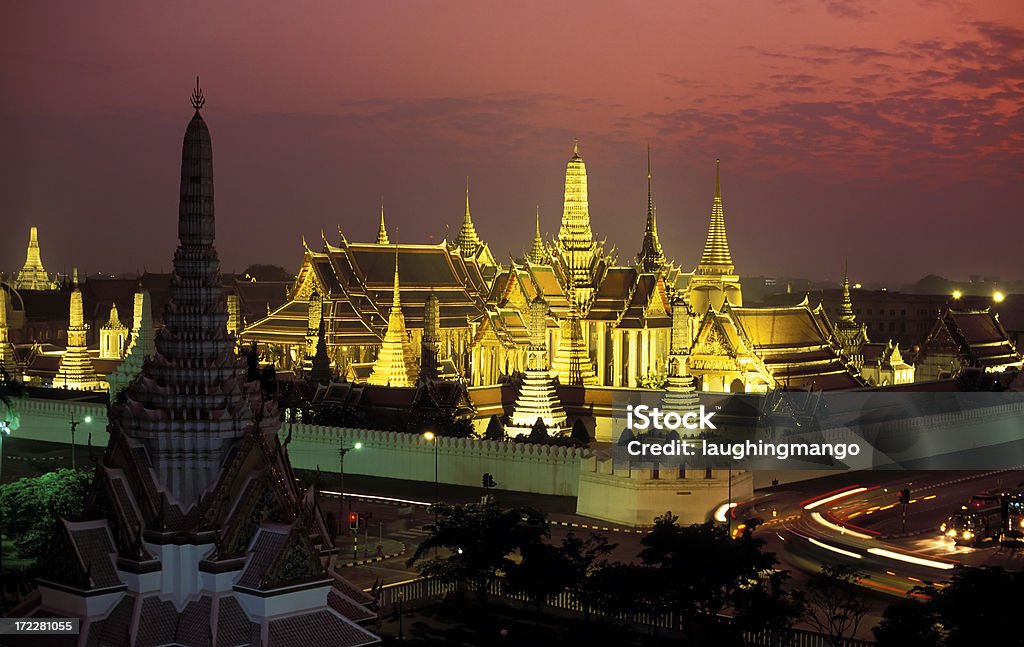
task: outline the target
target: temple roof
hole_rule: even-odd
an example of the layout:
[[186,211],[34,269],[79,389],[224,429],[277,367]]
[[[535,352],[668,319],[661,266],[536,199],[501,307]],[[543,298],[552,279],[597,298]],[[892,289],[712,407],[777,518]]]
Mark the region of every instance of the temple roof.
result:
[[947,308],[936,322],[922,346],[918,359],[918,363],[929,355],[944,352],[953,352],[961,357],[967,366],[999,370],[1004,367],[1021,365],[1022,357],[1010,339],[998,316],[989,309],[975,310],[955,310]]

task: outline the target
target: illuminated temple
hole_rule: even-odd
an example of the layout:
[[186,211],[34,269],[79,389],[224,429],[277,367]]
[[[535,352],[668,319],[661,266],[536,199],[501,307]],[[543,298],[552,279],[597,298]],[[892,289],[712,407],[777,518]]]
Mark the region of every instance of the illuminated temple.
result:
[[[493,385],[528,373],[532,345],[530,305],[540,297],[547,305],[551,324],[542,332],[552,375],[566,386],[694,389],[708,391],[763,391],[779,388],[852,388],[866,384],[858,373],[858,345],[868,340],[851,314],[832,323],[821,307],[806,303],[785,307],[744,307],[739,276],[730,251],[722,191],[720,163],[716,161],[714,190],[703,253],[693,271],[685,271],[667,255],[660,241],[649,154],[646,211],[638,223],[639,251],[625,264],[594,235],[591,224],[586,165],[576,145],[566,167],[561,225],[554,240],[542,239],[539,212],[529,253],[500,266],[474,227],[467,188],[465,213],[456,240],[429,245],[400,242],[388,234],[382,208],[376,242],[350,242],[340,230],[334,241],[323,235],[319,252],[304,244],[304,258],[286,303],[246,326],[240,336],[243,343],[257,342],[265,361],[299,374],[314,345],[309,319],[312,298],[320,299],[325,340],[334,372],[357,382],[412,384],[419,360],[408,356],[422,347],[425,305],[431,294],[440,304],[435,358],[471,386]],[[395,312],[402,316],[407,346],[394,336]],[[394,278],[396,258],[401,281]]]

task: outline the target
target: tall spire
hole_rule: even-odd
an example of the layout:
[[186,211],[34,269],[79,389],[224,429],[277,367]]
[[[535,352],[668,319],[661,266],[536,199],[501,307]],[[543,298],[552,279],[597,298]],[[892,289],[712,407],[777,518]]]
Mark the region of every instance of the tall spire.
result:
[[842,286],[842,299],[839,317],[840,321],[855,322],[855,317],[852,304],[848,271],[848,263],[844,261],[844,276]]
[[123,360],[114,371],[106,377],[111,395],[115,395],[122,390],[139,375],[147,358],[155,355],[155,348],[154,341],[155,333],[152,320],[149,293],[140,285],[134,295],[132,327],[130,341]]
[[124,353],[128,335],[128,328],[120,321],[116,303],[112,303],[108,320],[102,327],[100,331],[100,349],[99,358],[104,359],[120,359]]
[[470,258],[475,256],[481,244],[471,218],[470,208],[469,179],[467,175],[466,184],[465,215],[458,235],[457,244],[463,257]]
[[541,234],[539,219],[539,205],[536,206],[536,227],[529,258],[530,262],[537,264],[543,264],[547,262],[547,256]]
[[384,206],[381,200],[381,205],[379,225],[376,242],[379,245],[390,245],[390,243],[385,223]]
[[418,376],[418,367],[412,352],[409,337],[401,307],[399,279],[399,262],[398,249],[396,245],[395,269],[392,306],[389,313],[388,323],[382,344],[367,382],[376,385],[398,387],[414,386]]
[[21,290],[51,290],[57,288],[57,283],[47,273],[42,263],[38,238],[37,227],[33,226],[30,230],[30,239],[28,245],[25,264],[14,281],[14,288]]
[[67,347],[61,358],[57,374],[54,379],[54,386],[64,388],[84,390],[99,390],[103,386],[96,373],[89,353],[87,349],[86,330],[84,318],[82,293],[79,286],[77,268],[74,268],[69,313],[69,325],[67,331]]
[[721,191],[720,176],[720,160],[716,159],[715,192],[711,216],[705,248],[698,269],[699,274],[732,274],[735,268],[731,256],[727,239]]
[[653,196],[652,185],[652,177],[650,148],[648,145],[647,154],[647,215],[644,236],[640,252],[637,256],[637,262],[642,272],[657,272],[665,265],[665,256],[658,237],[656,218],[656,208]]
[[593,287],[591,274],[596,257],[596,243],[593,239],[589,211],[586,165],[579,154],[578,141],[574,146],[574,153],[567,165],[562,220],[558,235],[557,242],[573,283],[584,291]]
[[110,421],[112,438],[121,432],[146,446],[155,479],[170,503],[186,513],[216,483],[221,471],[225,447],[246,436],[273,438],[277,428],[276,403],[264,400],[260,389],[247,379],[247,365],[235,353],[235,340],[227,333],[228,309],[220,275],[220,264],[215,242],[215,213],[212,142],[209,130],[200,112],[205,100],[198,85],[192,96],[193,115],[187,126],[182,142],[178,224],[179,243],[174,255],[170,299],[164,311],[164,329],[155,338],[153,355],[144,362],[140,377],[125,388],[125,404],[112,407]]

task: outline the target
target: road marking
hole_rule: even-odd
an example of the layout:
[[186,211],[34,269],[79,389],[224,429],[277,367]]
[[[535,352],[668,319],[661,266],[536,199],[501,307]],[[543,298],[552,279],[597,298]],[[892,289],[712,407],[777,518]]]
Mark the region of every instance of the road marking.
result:
[[813,538],[808,537],[808,541],[820,547],[833,552],[857,559],[862,559],[862,555],[824,543]]

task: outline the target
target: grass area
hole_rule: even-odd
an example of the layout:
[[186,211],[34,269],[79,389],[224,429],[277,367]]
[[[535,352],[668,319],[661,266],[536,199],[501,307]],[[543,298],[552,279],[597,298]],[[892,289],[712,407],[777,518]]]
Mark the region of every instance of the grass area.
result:
[[[384,610],[382,623],[377,631],[386,644],[408,644],[428,646],[460,645],[464,647],[490,647],[494,646],[533,647],[540,645],[572,645],[585,644],[591,647],[677,647],[681,644],[704,644],[699,640],[681,642],[678,636],[654,635],[592,619],[588,624],[575,617],[539,615],[533,610],[496,601],[483,605],[468,601],[447,600],[440,603],[406,612],[402,622],[403,643],[398,640],[399,623],[392,619],[390,608]],[[742,645],[738,634],[733,641],[716,635],[714,643],[717,647]]]

